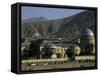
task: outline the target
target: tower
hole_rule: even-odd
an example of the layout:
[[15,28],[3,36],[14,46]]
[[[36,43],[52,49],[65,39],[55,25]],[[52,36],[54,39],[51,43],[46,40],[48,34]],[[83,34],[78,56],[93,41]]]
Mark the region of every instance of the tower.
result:
[[84,52],[86,52],[84,53],[88,55],[91,54],[95,54],[95,42],[94,33],[89,29],[84,29],[86,30],[82,31],[81,36],[80,40],[81,38],[81,51]]

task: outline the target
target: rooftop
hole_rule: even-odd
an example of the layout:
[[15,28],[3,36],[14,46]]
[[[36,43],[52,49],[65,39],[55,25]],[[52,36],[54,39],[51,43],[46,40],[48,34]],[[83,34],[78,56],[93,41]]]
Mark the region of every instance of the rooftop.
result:
[[91,30],[87,28],[88,29],[83,30],[81,34],[83,36],[93,36],[95,34],[91,31],[93,30]]

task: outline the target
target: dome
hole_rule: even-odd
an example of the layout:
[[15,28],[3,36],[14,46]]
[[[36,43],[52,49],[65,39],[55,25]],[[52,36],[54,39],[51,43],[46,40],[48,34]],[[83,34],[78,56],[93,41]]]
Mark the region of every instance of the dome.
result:
[[93,36],[95,34],[89,29],[85,29],[81,34],[81,36]]

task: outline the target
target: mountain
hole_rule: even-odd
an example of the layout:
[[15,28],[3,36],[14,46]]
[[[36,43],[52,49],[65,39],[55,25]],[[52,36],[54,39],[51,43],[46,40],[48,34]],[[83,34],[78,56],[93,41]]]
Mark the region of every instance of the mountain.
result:
[[27,23],[38,22],[47,21],[48,19],[44,17],[40,16],[41,17],[34,17],[22,20],[23,23]]
[[63,22],[61,29],[56,33],[58,37],[59,36],[63,36],[63,37],[68,39],[68,40],[72,39],[76,39],[80,37],[81,31],[82,33],[84,29],[85,30],[87,28],[91,29],[95,35],[95,12],[93,11],[86,11],[81,13],[68,17],[69,18],[65,18],[64,17]]
[[96,12],[92,11],[87,10],[87,11],[82,12],[71,16],[60,19],[51,20],[38,22],[33,22],[27,21],[29,22],[24,22],[24,24],[22,24],[22,36],[27,37],[31,37],[36,33],[38,33],[43,36],[56,37],[60,37],[65,39],[66,40],[71,40],[79,38],[81,34],[82,30],[86,29],[84,28],[88,28],[91,29],[95,34],[95,13]]

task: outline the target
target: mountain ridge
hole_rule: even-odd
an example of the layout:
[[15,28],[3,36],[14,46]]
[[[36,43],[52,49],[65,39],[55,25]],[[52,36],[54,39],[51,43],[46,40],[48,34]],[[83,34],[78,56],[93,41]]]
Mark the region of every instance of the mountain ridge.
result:
[[25,25],[23,26],[22,27],[22,36],[27,37],[31,37],[35,35],[33,34],[37,32],[43,36],[56,37],[60,37],[65,39],[68,40],[76,39],[80,37],[80,33],[83,29],[88,28],[90,28],[93,32],[94,34],[95,32],[95,12],[93,11],[86,11],[79,13],[71,16],[60,19],[52,20],[43,21],[39,22],[27,22],[21,25]]
[[41,16],[37,17],[33,17],[25,19],[22,20],[23,23],[27,23],[34,22],[40,22],[49,20],[45,17]]

